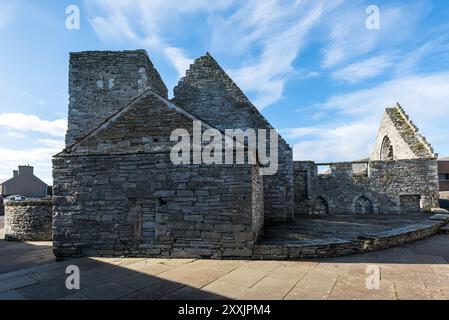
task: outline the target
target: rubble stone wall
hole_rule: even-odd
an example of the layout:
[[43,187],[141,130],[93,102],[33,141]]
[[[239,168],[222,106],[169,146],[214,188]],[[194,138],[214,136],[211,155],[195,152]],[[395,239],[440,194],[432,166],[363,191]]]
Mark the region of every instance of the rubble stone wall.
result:
[[297,214],[402,214],[408,214],[423,211],[429,211],[433,208],[438,207],[439,189],[438,185],[437,162],[433,160],[400,160],[396,161],[373,161],[366,164],[366,170],[353,173],[353,163],[336,163],[331,165],[331,172],[327,174],[318,174],[317,165],[313,162],[294,162],[295,176],[295,210]]
[[258,177],[259,167],[250,165],[172,165],[169,153],[146,154],[57,157],[53,159],[55,215],[53,228],[54,238],[54,251],[57,257],[90,256],[154,256],[219,258],[226,257],[246,257],[251,255],[252,247],[260,233],[263,210],[258,203],[263,191],[261,181]]
[[52,241],[52,200],[30,200],[17,202],[9,201],[5,204],[5,239],[11,241]]
[[98,126],[106,119],[123,107],[133,98],[137,96],[149,86],[163,97],[167,97],[168,91],[159,74],[148,57],[147,52],[143,50],[114,52],[108,51],[79,52],[70,54],[69,75],[69,110],[68,129],[66,137],[66,145],[69,145]]
[[[213,58],[208,54],[200,58],[196,59],[174,90],[174,103],[196,116],[221,130],[232,129],[256,129],[274,129],[269,123]],[[293,154],[291,148],[279,134],[278,137],[278,169],[276,174],[264,176],[264,206],[266,222],[283,221],[293,218]],[[269,143],[269,137],[267,132],[267,140]]]

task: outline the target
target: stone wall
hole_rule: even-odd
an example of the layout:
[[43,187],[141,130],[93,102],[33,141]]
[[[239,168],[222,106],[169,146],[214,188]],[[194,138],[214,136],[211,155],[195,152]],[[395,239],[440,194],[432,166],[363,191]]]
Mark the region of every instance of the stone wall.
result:
[[[312,162],[294,162],[295,176],[295,213],[300,214],[405,214],[423,211],[429,211],[433,208],[438,207],[438,189],[437,162],[433,160],[399,160],[397,161],[377,161],[367,162],[364,171],[360,171],[360,164],[346,163],[337,163],[331,164],[331,172],[327,174],[319,174],[316,164]],[[359,172],[354,173],[353,168],[356,164]]]
[[128,102],[149,87],[164,97],[167,97],[167,89],[160,76],[144,50],[118,52],[106,51],[97,51],[70,53],[69,78],[69,125],[65,144],[70,145],[77,139],[95,128],[121,108]]
[[[274,129],[214,59],[208,54],[200,58],[196,59],[174,90],[174,103],[201,119],[222,130],[231,129]],[[264,177],[264,202],[265,218],[266,222],[275,221],[283,221],[293,218],[293,156],[291,147],[278,134],[278,160],[279,164],[277,174]]]
[[[54,193],[54,252],[59,257],[84,256],[160,256],[183,257],[248,257],[261,231],[263,216],[262,206],[254,202],[262,199],[263,185],[259,174],[260,166],[254,165],[190,164],[174,164],[171,158],[171,149],[179,142],[169,139],[175,129],[184,129],[190,142],[193,140],[193,121],[199,120],[150,89],[146,90],[102,125],[54,157],[53,163]],[[193,159],[192,151],[197,147],[190,144],[189,159]],[[247,150],[254,156],[254,150]],[[203,131],[209,126],[204,124]]]
[[54,234],[54,252],[57,257],[78,256],[155,256],[219,258],[224,257],[250,257],[253,245],[259,236],[263,212],[257,203],[262,193],[261,182],[257,176],[259,167],[249,165],[171,165],[168,153],[150,154],[112,155],[58,157],[53,160],[55,185],[54,190],[55,207]]
[[427,142],[425,138],[419,134],[419,130],[413,123],[400,105],[396,105],[395,107],[386,109],[378,132],[374,149],[371,158],[372,161],[385,160],[389,160],[383,154],[383,149],[387,143],[391,146],[392,160],[411,159],[436,159],[437,157],[431,145]]
[[52,201],[47,199],[45,200],[30,200],[17,202],[9,201],[5,204],[5,239],[9,241],[52,241]]

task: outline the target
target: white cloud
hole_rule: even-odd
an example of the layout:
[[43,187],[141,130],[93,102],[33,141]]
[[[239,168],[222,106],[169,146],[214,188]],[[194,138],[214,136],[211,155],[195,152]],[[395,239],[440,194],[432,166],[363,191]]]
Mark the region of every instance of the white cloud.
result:
[[30,115],[19,113],[6,113],[4,114],[0,114],[0,126],[6,127],[20,131],[31,131],[45,133],[54,136],[64,137],[67,127],[67,120],[61,119],[50,121],[44,120],[34,115]]
[[6,135],[8,137],[19,139],[23,139],[26,138],[26,135],[17,132],[11,131],[12,132],[7,132]]
[[52,184],[52,167],[51,162],[52,156],[58,153],[62,149],[55,147],[47,147],[43,146],[43,147],[19,150],[0,148],[0,181],[4,181],[12,177],[12,170],[16,170],[18,165],[31,165],[35,167],[35,174],[40,178],[50,185]]
[[387,55],[376,57],[371,58],[361,61],[356,62],[336,71],[331,74],[332,79],[339,81],[344,82],[351,84],[355,84],[365,80],[373,78],[382,74],[393,65],[393,61],[392,57]]
[[[307,43],[307,38],[311,30],[320,20],[323,14],[340,4],[343,0],[333,2],[323,1],[309,1],[251,0],[240,2],[234,0],[222,1],[191,0],[177,1],[156,0],[152,1],[139,0],[135,1],[124,0],[113,1],[98,0],[85,2],[92,12],[90,22],[100,38],[105,41],[118,41],[125,40],[163,54],[177,70],[179,75],[183,76],[185,71],[193,61],[184,48],[174,46],[170,38],[200,36],[202,42],[211,32],[211,39],[206,38],[209,47],[205,50],[231,57],[237,57],[244,67],[233,67],[229,72],[242,89],[256,96],[255,106],[263,108],[282,98],[285,82],[293,70],[292,65],[302,47]],[[186,22],[193,16],[202,13],[206,15],[204,30],[200,35],[192,34],[199,29],[197,24],[194,29]]]
[[380,120],[385,108],[392,106],[399,101],[411,118],[439,154],[444,155],[449,154],[449,147],[447,143],[447,136],[449,136],[449,127],[446,122],[449,117],[449,108],[447,107],[449,99],[449,72],[434,74],[403,77],[388,81],[372,88],[341,95],[332,96],[324,102],[315,106],[317,112],[334,115],[332,122],[316,127],[308,127],[285,130],[287,137],[296,142],[294,149],[295,159],[310,159],[320,161],[333,161],[354,160],[366,157],[370,152]]
[[368,16],[365,11],[366,5],[350,3],[328,16],[323,34],[329,34],[325,41],[324,55],[322,63],[322,68],[331,68],[361,56],[372,52],[377,49],[397,44],[414,36],[415,28],[419,19],[427,13],[428,5],[421,2],[398,5],[393,5],[385,4],[380,7],[380,12],[381,26],[380,30],[370,30],[366,28],[365,23]]
[[360,159],[369,156],[371,147],[374,140],[377,128],[375,122],[357,121],[351,123],[312,127],[307,127],[284,130],[286,137],[293,140],[303,140],[293,145],[294,160],[312,160],[320,162],[335,161],[350,161]]
[[[145,47],[164,55],[176,69],[181,77],[192,61],[186,54],[183,49],[175,47],[170,44],[171,33],[179,32],[182,20],[189,14],[197,14],[203,12],[213,12],[228,8],[234,2],[233,0],[215,1],[211,2],[207,0],[190,0],[176,1],[154,0],[150,1],[142,0],[131,1],[127,0],[105,1],[107,0],[96,0],[92,1],[85,1],[86,6],[91,9],[92,15],[90,22],[98,36],[104,41],[113,41],[126,40]],[[189,32],[189,26],[186,26],[186,32]]]
[[193,59],[187,58],[185,52],[181,49],[174,47],[169,46],[164,49],[165,54],[167,55],[174,66],[181,77],[185,75],[185,71],[189,68],[192,63],[194,62]]
[[214,42],[221,44],[223,50],[233,50],[239,53],[255,48],[260,48],[260,54],[248,61],[244,61],[245,66],[238,69],[231,70],[230,74],[245,91],[256,94],[255,105],[261,109],[279,100],[282,96],[285,82],[294,70],[292,64],[298,56],[299,52],[306,44],[312,28],[318,23],[325,12],[338,5],[338,3],[331,4],[321,1],[299,1],[292,3],[273,1],[249,1],[229,19],[219,21],[214,32]]

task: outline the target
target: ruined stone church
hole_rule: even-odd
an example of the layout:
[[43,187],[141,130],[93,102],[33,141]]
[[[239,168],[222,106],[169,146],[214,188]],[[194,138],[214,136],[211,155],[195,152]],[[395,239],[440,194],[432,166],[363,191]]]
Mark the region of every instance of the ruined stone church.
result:
[[372,157],[367,162],[332,163],[329,174],[318,174],[317,164],[307,161],[293,161],[292,148],[278,135],[278,170],[275,175],[261,176],[260,171],[261,164],[173,164],[170,157],[172,131],[181,127],[192,133],[192,121],[201,121],[207,127],[223,131],[227,129],[274,129],[213,58],[208,54],[195,60],[174,90],[174,99],[168,99],[168,89],[144,50],[115,52],[80,52],[70,54],[69,77],[69,120],[65,149],[53,158],[54,201],[53,238],[55,255],[59,257],[87,256],[149,256],[222,258],[231,257],[252,257],[254,247],[263,234],[264,226],[276,222],[288,222],[303,214],[395,214],[424,211],[438,206],[438,187],[436,155],[399,105],[386,111]]

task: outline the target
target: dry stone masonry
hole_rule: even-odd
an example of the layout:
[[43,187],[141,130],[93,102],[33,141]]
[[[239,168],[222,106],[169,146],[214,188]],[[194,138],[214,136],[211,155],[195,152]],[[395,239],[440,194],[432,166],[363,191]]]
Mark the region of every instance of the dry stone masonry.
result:
[[[278,135],[279,170],[274,176],[261,176],[261,164],[174,164],[169,155],[175,143],[170,138],[172,131],[181,128],[187,130],[190,140],[194,136],[193,121],[202,121],[205,129],[216,129],[222,132],[227,129],[269,129],[273,128],[232,80],[209,54],[195,60],[174,90],[174,100],[167,100],[167,89],[145,50],[116,52],[83,52],[70,54],[69,91],[69,125],[66,138],[66,148],[53,158],[54,197],[53,242],[55,255],[61,258],[77,256],[144,256],[230,258],[275,258],[284,248],[265,247],[259,243],[267,226],[273,223],[287,223],[302,214],[396,214],[427,210],[436,206],[438,187],[435,157],[431,148],[418,133],[401,108],[387,109],[374,153],[388,162],[377,158],[362,164],[346,163],[332,164],[330,175],[319,175],[314,162],[293,162],[292,148]],[[245,144],[245,150],[254,157],[258,151]]]
[[17,202],[9,201],[5,204],[5,239],[11,241],[52,241],[52,201],[48,199],[44,200],[30,200]]
[[[174,103],[193,114],[222,130],[229,129],[274,129],[213,58],[208,54],[195,60],[194,64],[186,72],[186,76],[180,80],[174,91]],[[279,165],[277,174],[264,177],[264,195],[265,217],[266,221],[285,221],[293,218],[293,174],[292,149],[279,134],[278,137],[278,159]]]
[[96,128],[99,124],[112,115],[131,99],[135,97],[149,86],[163,97],[167,97],[167,89],[160,76],[144,50],[118,52],[98,51],[71,53],[69,67],[69,112],[68,131],[66,137],[66,144],[70,145],[83,135]]
[[313,162],[294,162],[295,178],[295,208],[297,213],[316,214],[407,214],[424,211],[429,213],[432,208],[438,207],[439,191],[437,156],[429,143],[418,133],[418,129],[410,120],[401,106],[398,103],[395,107],[386,109],[379,131],[371,158],[364,162],[330,163],[330,171],[325,174],[318,174],[318,166]]

